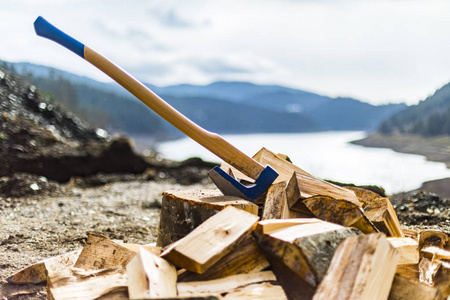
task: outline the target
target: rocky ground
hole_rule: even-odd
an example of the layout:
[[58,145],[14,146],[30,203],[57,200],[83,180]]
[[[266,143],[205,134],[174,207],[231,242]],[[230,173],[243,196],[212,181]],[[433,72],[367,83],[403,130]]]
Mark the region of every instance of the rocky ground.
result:
[[82,248],[89,232],[97,232],[110,238],[132,243],[148,244],[156,241],[162,192],[171,189],[209,187],[204,184],[183,186],[167,180],[158,182],[138,180],[109,183],[95,187],[80,187],[73,183],[62,185],[57,195],[50,196],[44,195],[38,195],[16,198],[0,198],[0,225],[2,229],[0,233],[0,288],[0,299],[46,299],[45,285],[30,285],[20,286],[7,283],[5,279],[20,269],[45,258]]
[[[103,130],[91,128],[76,117],[40,95],[36,88],[25,84],[0,69],[0,285],[0,299],[46,299],[45,285],[19,286],[7,283],[7,277],[24,267],[42,259],[83,247],[88,232],[98,232],[110,238],[132,243],[151,243],[156,240],[162,192],[169,189],[214,188],[205,173],[214,165],[194,158],[183,162],[173,162],[159,159],[157,155],[144,156],[136,154],[130,141],[124,138],[112,139]],[[406,227],[437,228],[450,232],[450,218],[449,199],[430,193],[406,193],[392,198],[400,220]]]

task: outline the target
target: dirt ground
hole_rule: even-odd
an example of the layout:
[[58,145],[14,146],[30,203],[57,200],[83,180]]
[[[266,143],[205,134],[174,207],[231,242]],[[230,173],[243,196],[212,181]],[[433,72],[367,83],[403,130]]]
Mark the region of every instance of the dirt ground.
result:
[[63,195],[47,197],[37,196],[22,198],[7,198],[0,201],[0,261],[0,299],[46,299],[45,285],[28,285],[20,286],[7,283],[5,279],[22,268],[46,258],[82,248],[89,232],[100,233],[112,239],[121,240],[125,242],[146,244],[155,242],[158,228],[161,197],[163,191],[176,188],[215,188],[211,185],[200,184],[184,186],[176,185],[171,182],[132,181],[111,183],[100,187],[86,188],[73,187],[69,184],[64,187]]

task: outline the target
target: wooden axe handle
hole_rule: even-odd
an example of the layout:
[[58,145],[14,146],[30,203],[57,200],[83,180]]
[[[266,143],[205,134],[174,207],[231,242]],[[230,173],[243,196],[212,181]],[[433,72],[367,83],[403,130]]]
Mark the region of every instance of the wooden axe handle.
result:
[[174,108],[132,76],[109,60],[95,51],[74,39],[58,29],[39,16],[34,25],[37,34],[47,38],[56,42],[82,57],[117,82],[159,115],[188,136],[213,153],[240,171],[253,179],[257,179],[264,168],[263,166],[233,146],[216,133],[212,133],[197,125]]

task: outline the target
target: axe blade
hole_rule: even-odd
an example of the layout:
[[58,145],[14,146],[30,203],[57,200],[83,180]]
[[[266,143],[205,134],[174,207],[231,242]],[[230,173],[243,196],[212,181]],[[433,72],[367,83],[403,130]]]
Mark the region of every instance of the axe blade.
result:
[[219,189],[224,195],[232,196],[236,196],[253,202],[266,192],[271,185],[278,176],[278,173],[274,169],[267,165],[266,167],[255,181],[254,185],[246,186],[242,184],[232,177],[219,167],[215,167],[207,173],[212,180]]

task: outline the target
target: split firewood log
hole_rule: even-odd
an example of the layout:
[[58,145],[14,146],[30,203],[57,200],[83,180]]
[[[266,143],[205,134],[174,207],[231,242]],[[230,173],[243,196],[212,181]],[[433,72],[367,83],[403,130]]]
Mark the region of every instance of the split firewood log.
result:
[[267,193],[264,205],[264,209],[262,217],[263,220],[268,219],[285,219],[290,218],[290,212],[287,201],[286,190],[285,192],[286,186],[286,182],[280,182],[271,185],[268,190]]
[[301,225],[316,223],[326,223],[328,222],[315,218],[294,218],[292,219],[271,219],[263,220],[259,221],[257,226],[256,231],[263,234],[267,234],[283,229],[294,226]]
[[442,260],[442,263],[440,267],[439,273],[436,274],[435,279],[435,287],[439,289],[445,299],[449,297],[450,297],[450,261],[448,260]]
[[300,189],[300,198],[306,198],[317,195],[324,195],[340,199],[345,199],[360,205],[359,201],[353,191],[347,189],[322,180],[315,177],[288,161],[264,148],[252,157],[262,165],[269,165],[276,170],[279,175],[274,183],[282,181],[289,181],[293,172],[296,172],[298,182]]
[[450,260],[450,251],[434,246],[424,246],[420,251],[421,255],[428,258],[433,259],[441,259]]
[[188,270],[192,272],[203,273],[227,254],[234,250],[235,246],[241,241],[256,227],[259,217],[255,215],[239,209],[229,206],[204,222],[185,237],[170,245],[160,256],[168,260],[177,266]]
[[[291,178],[294,171],[300,188],[300,199],[306,198],[317,195],[324,195],[336,198],[343,199],[354,202],[356,205],[360,205],[358,199],[353,191],[347,189],[317,178],[295,165],[288,159],[286,155],[273,153],[265,148],[263,148],[259,151],[253,157],[256,161],[263,165],[270,165],[279,175],[273,184],[280,182],[288,182]],[[239,181],[244,182],[252,183],[255,182],[234,168],[227,164],[222,164],[221,168],[233,176]],[[291,202],[290,207],[294,205]]]
[[210,267],[204,273],[200,274],[183,269],[178,272],[178,282],[200,281],[217,279],[234,275],[259,272],[267,268],[269,264],[264,254],[251,234],[249,233],[241,241],[236,244],[235,249],[237,250],[230,252]]
[[198,189],[196,190],[170,190],[163,193],[161,214],[157,240],[157,246],[165,247],[175,242],[184,237],[209,218],[229,206],[238,208],[256,215],[258,214],[258,206],[252,202],[233,196],[224,196],[218,189]]
[[418,264],[419,262],[419,255],[418,242],[411,238],[388,238],[388,240],[393,247],[399,252],[400,258],[398,264],[398,266]]
[[312,300],[331,299],[341,300],[362,299],[387,299],[390,291],[396,268],[397,263],[399,259],[399,254],[390,244],[387,240],[384,234],[379,233],[360,236],[350,237],[344,240],[338,247],[334,255],[329,268],[323,280],[318,287]]
[[[299,199],[300,197],[300,193],[297,180],[296,179],[296,174],[294,171],[293,175],[289,181],[281,181],[272,185],[267,192],[264,204],[264,208],[262,216],[262,220],[269,219],[283,219],[307,217],[312,217],[314,216],[304,205]],[[292,209],[289,205],[289,203],[297,203],[299,204]]]
[[318,195],[302,200],[308,209],[313,213],[315,217],[326,221],[338,224],[348,227],[354,227],[367,234],[379,232],[370,221],[366,217],[363,212],[362,208],[349,201],[342,199],[337,199],[327,196]]
[[249,274],[236,275],[214,280],[207,281],[178,283],[177,286],[179,296],[183,297],[207,295],[224,295],[224,299],[246,299],[250,300],[257,299],[268,299],[279,300],[286,299],[284,291],[276,282],[276,278],[272,271],[266,271]]
[[435,277],[439,270],[442,264],[442,261],[438,260],[434,260],[423,257],[420,261],[419,266],[419,281],[426,284],[430,286],[434,286],[435,282]]
[[152,244],[140,245],[142,244],[125,243],[121,243],[120,245],[136,253],[142,248],[156,255],[160,255],[162,250],[162,248],[154,245],[154,243]]
[[393,237],[404,237],[404,235],[395,211],[389,199],[385,197],[382,197],[376,193],[362,188],[354,187],[346,187],[355,192],[355,194],[358,198],[362,205],[364,212],[364,214],[368,219],[379,231],[384,233],[388,236]]
[[419,267],[419,281],[430,286],[433,286],[439,289],[442,295],[445,299],[450,296],[450,264],[447,260],[429,259],[424,257],[420,260]]
[[417,282],[419,282],[419,273],[420,275],[419,269],[419,265],[417,262],[416,264],[412,264],[398,265],[396,270],[396,274],[401,275],[401,276]]
[[[121,247],[124,247],[136,253],[141,247],[159,256],[161,248],[149,245],[128,244],[126,243],[118,244],[110,240],[103,236],[96,234],[90,234],[88,238],[89,243],[82,249],[76,250],[60,255],[48,258],[31,265],[15,273],[7,279],[9,283],[18,284],[37,284],[46,282],[50,279],[72,275],[71,269],[75,267],[75,263],[80,259],[80,253],[84,250],[83,255],[78,265],[86,269],[92,269],[92,255],[88,255],[88,253],[92,254],[94,248],[95,255],[97,258],[93,261],[104,260],[106,268],[117,267],[123,267],[127,262],[127,258],[124,262],[117,258],[107,258],[108,255],[113,253],[116,254],[115,250],[119,249],[118,256],[123,257],[123,252],[130,254],[130,257],[134,255]],[[108,253],[103,250],[112,247],[113,251]],[[117,264],[111,262],[115,261]]]
[[76,268],[87,270],[101,270],[122,267],[124,270],[128,263],[137,253],[99,234],[94,233],[90,233],[84,246],[74,266]]
[[445,233],[441,231],[435,230],[424,230],[419,232],[419,249],[421,249],[428,246],[433,246],[444,249],[444,248],[447,243],[449,239],[448,235]]
[[140,249],[136,256],[130,261],[126,267],[128,282],[128,291],[130,299],[162,298],[177,297],[177,292],[176,284],[177,280],[177,272],[175,267],[170,263],[156,255],[153,254],[144,249]]
[[[323,278],[328,268],[335,250],[340,242],[348,237],[362,234],[359,230],[327,222],[322,221],[318,222],[313,222],[301,225],[291,226],[277,230],[265,234],[257,230],[264,227],[258,227],[254,234],[259,244],[265,253],[277,278],[289,299],[311,299],[317,286]],[[288,219],[287,222],[292,223]]]
[[117,299],[125,294],[127,290],[127,281],[125,272],[125,268],[128,263],[137,253],[99,234],[90,233],[86,242],[74,265],[70,268],[65,269],[65,272],[55,277],[49,277],[47,281],[47,288],[48,298],[56,300],[61,299],[95,299],[100,298],[107,299],[113,297]]
[[420,283],[415,280],[409,279],[400,275],[395,275],[389,295],[388,300],[443,300],[442,294],[440,292],[437,288],[431,287],[425,284]]
[[104,270],[74,271],[72,274],[56,278],[51,278],[47,284],[47,295],[48,299],[58,300],[63,299],[67,300],[72,299],[96,299],[102,297],[108,298],[108,295],[113,294],[122,294],[126,292],[127,288],[127,279],[126,274],[123,269],[102,269]]
[[82,249],[71,251],[71,252],[46,259],[31,265],[17,272],[11,276],[7,279],[9,283],[18,284],[37,284],[46,282],[49,278],[61,276],[61,273],[63,273],[74,265],[77,260],[80,253]]
[[413,229],[403,228],[402,229],[403,233],[405,236],[406,237],[412,238],[418,241],[419,239],[419,231]]

